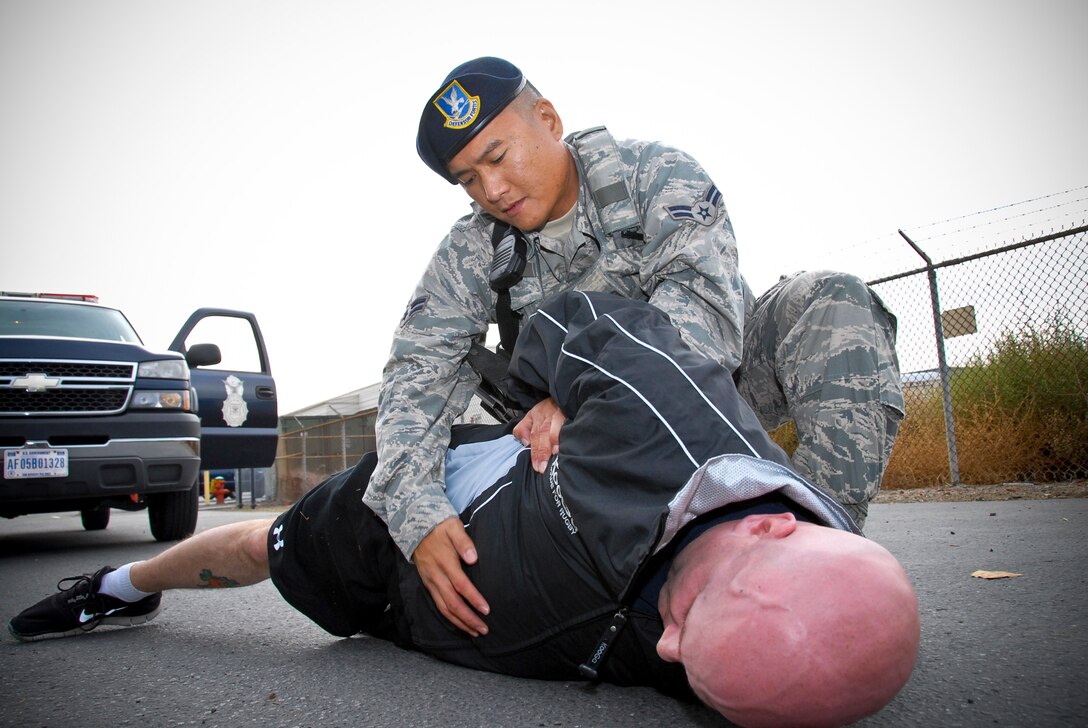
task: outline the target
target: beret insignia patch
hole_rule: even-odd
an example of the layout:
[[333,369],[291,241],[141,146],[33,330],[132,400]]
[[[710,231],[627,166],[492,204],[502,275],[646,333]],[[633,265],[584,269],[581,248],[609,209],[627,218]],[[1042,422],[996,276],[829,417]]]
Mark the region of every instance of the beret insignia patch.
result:
[[453,80],[435,99],[434,104],[446,119],[443,126],[450,129],[462,129],[468,127],[476,120],[481,108],[479,96],[470,96],[457,80]]

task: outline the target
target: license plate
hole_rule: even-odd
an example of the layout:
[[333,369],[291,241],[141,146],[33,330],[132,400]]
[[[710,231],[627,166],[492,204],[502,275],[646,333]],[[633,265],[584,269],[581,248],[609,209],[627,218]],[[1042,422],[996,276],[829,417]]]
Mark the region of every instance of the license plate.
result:
[[5,450],[4,463],[4,479],[14,479],[67,477],[69,470],[68,450],[64,449],[36,449],[34,450]]

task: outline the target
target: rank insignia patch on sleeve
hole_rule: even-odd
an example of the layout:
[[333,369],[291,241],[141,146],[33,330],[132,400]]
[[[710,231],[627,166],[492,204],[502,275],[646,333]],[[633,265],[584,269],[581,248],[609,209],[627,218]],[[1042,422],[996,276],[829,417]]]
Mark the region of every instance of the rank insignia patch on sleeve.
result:
[[412,300],[407,306],[400,322],[400,326],[404,326],[412,317],[424,309],[430,297],[425,295]]
[[711,185],[705,195],[693,205],[677,205],[665,207],[668,213],[674,220],[693,220],[705,226],[709,226],[715,222],[719,214],[722,195],[715,185]]

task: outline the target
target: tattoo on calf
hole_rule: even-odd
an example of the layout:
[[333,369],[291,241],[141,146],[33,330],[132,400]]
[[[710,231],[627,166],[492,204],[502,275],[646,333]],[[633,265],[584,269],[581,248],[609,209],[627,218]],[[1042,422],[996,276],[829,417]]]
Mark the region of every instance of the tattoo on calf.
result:
[[240,586],[238,582],[228,577],[214,575],[210,569],[205,569],[200,572],[199,578],[203,582],[205,587],[210,588],[228,588]]

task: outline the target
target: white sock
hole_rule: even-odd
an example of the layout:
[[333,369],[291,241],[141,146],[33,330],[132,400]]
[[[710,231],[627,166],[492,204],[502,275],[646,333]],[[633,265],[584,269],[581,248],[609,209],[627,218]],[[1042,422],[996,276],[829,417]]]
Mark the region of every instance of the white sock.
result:
[[151,595],[151,593],[140,591],[133,586],[130,577],[130,570],[136,561],[125,565],[103,576],[99,589],[100,592],[129,603],[136,602]]

